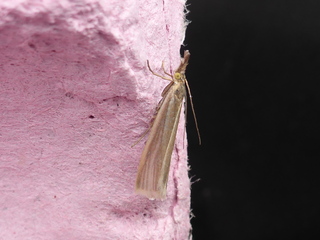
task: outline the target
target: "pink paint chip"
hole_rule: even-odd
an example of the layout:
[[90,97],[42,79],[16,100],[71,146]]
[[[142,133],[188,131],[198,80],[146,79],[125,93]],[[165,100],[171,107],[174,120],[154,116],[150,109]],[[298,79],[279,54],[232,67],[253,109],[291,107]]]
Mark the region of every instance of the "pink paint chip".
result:
[[137,168],[145,139],[133,148],[130,147],[147,128],[166,82],[153,76],[146,68],[147,58],[155,70],[160,71],[161,63],[164,59],[168,70],[176,68],[180,62],[179,50],[184,31],[184,1],[113,1],[84,0],[80,1],[62,0],[5,0],[0,2],[0,161],[0,239],[44,239],[49,240],[66,239],[70,240],[113,239],[188,239],[190,228],[190,182],[188,177],[187,152],[184,131],[184,116],[181,117],[175,148],[172,158],[168,187],[167,199],[163,201],[153,201],[133,193]]

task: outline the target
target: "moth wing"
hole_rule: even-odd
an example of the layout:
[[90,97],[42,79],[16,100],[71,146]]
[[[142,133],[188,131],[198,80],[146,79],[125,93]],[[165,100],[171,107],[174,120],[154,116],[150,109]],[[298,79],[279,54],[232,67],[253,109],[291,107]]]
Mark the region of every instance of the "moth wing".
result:
[[136,186],[135,188],[137,193],[145,196],[151,199],[164,199],[166,196],[166,190],[171,159],[171,157],[175,141],[177,130],[183,99],[186,94],[185,84],[181,83],[175,83],[168,89],[163,97],[162,101],[155,118],[148,138],[140,160],[136,182]]

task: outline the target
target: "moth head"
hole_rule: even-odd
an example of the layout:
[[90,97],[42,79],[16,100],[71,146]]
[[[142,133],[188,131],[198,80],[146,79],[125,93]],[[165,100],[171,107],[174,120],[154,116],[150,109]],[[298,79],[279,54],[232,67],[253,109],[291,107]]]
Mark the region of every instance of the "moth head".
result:
[[182,78],[181,73],[177,72],[175,72],[174,77],[176,80],[180,80]]

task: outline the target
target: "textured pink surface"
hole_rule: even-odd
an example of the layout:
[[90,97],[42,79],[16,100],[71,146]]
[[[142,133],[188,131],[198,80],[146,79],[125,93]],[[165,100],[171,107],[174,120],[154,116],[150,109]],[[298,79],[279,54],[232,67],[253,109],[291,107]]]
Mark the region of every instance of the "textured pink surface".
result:
[[140,1],[128,0],[101,1],[87,0],[78,1],[56,0],[0,0],[0,220],[0,240],[21,239],[71,240],[102,239],[187,239],[189,234],[190,183],[187,174],[186,142],[184,132],[184,118],[181,119],[169,177],[167,199],[163,201],[151,201],[134,193],[134,185],[139,158],[144,144],[144,140],[134,147],[130,147],[146,129],[159,99],[162,90],[167,82],[150,74],[145,65],[147,58],[154,70],[159,70],[163,59],[168,69],[179,66],[179,48],[184,34],[183,10],[185,1],[159,0]]

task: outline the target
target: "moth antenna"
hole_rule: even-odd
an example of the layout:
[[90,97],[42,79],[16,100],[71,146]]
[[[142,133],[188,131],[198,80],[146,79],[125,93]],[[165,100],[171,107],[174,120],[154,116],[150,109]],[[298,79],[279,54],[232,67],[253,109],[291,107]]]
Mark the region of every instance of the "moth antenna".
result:
[[189,94],[190,102],[191,107],[195,122],[195,124],[197,132],[198,137],[199,145],[201,145],[201,141],[200,132],[198,126],[197,119],[193,104],[191,92],[189,85],[187,80],[185,78],[186,82],[185,80],[187,88]]

